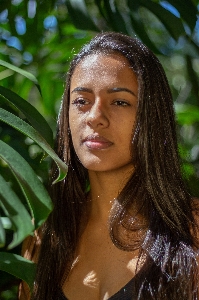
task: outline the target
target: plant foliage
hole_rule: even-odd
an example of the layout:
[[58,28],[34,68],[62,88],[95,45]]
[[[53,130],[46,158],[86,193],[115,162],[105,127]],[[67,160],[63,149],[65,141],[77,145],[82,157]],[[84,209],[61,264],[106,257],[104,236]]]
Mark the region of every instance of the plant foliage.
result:
[[[119,31],[138,38],[157,54],[166,71],[175,101],[175,107],[177,115],[177,126],[179,137],[179,148],[181,155],[185,174],[189,179],[189,183],[194,195],[199,196],[198,180],[199,170],[199,42],[198,0],[170,0],[166,1],[154,0],[64,0],[1,0],[0,7],[0,178],[0,199],[1,203],[0,216],[0,269],[9,272],[15,276],[24,279],[31,285],[35,267],[33,263],[23,261],[21,257],[17,255],[20,251],[19,243],[38,226],[44,221],[52,208],[50,199],[45,189],[48,178],[49,163],[48,159],[44,159],[44,152],[51,156],[56,162],[60,171],[59,180],[63,179],[66,171],[65,166],[56,156],[52,149],[56,117],[63,89],[65,75],[70,59],[79,49],[82,45],[98,32],[103,31]],[[0,286],[0,296],[3,300],[8,299],[1,293],[12,279],[4,273],[0,273],[1,282]]]
[[[15,177],[24,195],[28,205],[28,209],[26,208],[8,182],[0,174],[0,205],[3,216],[0,217],[0,248],[7,246],[8,250],[12,249],[20,244],[21,242],[44,222],[52,209],[52,202],[44,186],[41,181],[24,158],[15,150],[2,140],[0,140],[0,158],[10,169]],[[38,111],[31,105],[19,96],[10,90],[0,86],[0,94],[4,101],[7,101],[15,106],[24,114],[34,127],[30,125],[25,121],[15,115],[0,107],[0,120],[5,123],[24,134],[31,139],[43,149],[56,163],[59,170],[59,175],[55,182],[63,180],[67,173],[67,167],[59,158],[51,147],[53,143],[52,132],[48,124]],[[35,264],[27,260],[16,254],[4,252],[0,252],[0,269],[24,280],[32,287],[35,269]],[[5,231],[9,225],[9,230],[13,230],[13,240],[7,244]],[[26,73],[25,74],[29,79],[37,82],[33,75]],[[24,71],[19,69],[15,69],[23,75]],[[7,63],[6,67],[11,67]]]

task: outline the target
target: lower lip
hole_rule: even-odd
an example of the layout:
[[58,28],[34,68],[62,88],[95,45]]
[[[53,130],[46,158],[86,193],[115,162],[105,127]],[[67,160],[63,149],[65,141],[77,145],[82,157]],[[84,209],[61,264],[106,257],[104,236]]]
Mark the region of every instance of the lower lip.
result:
[[109,148],[109,147],[113,145],[112,144],[111,142],[107,142],[93,141],[86,141],[85,144],[89,149],[101,150]]

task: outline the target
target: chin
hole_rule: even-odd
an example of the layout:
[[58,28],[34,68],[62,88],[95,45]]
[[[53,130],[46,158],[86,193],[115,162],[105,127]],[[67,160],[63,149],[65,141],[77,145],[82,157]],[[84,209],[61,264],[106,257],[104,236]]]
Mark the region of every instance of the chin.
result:
[[82,164],[88,171],[101,172],[110,171],[114,169],[112,168],[107,166],[107,167],[103,164],[94,164],[96,163],[90,164],[83,164],[82,162]]
[[128,172],[133,173],[134,169],[134,167],[131,162],[131,164],[118,165],[114,164],[110,165],[110,160],[109,163],[106,164],[105,162],[86,163],[82,163],[82,164],[88,171],[99,172]]
[[131,158],[126,160],[121,161],[121,157],[110,157],[110,155],[104,155],[100,157],[91,153],[85,153],[87,154],[78,153],[82,155],[78,156],[79,160],[84,167],[85,168],[89,171],[102,172],[107,172],[116,171],[114,172],[123,171],[121,172],[128,171],[133,172],[134,167]]

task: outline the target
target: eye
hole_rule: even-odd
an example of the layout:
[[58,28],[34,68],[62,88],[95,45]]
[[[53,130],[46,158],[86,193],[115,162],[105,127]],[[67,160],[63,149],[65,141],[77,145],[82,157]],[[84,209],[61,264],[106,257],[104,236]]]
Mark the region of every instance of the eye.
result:
[[113,102],[113,105],[120,106],[130,106],[130,105],[127,101],[121,100],[117,100]]
[[89,103],[89,101],[87,99],[83,98],[77,98],[71,102],[73,103],[71,104],[78,106],[88,105]]

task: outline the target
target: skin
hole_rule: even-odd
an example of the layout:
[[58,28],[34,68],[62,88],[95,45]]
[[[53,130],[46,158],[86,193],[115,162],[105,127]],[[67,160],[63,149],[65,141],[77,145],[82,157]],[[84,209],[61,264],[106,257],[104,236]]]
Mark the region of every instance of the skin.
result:
[[71,83],[70,96],[69,123],[74,147],[77,154],[84,167],[91,171],[104,172],[111,171],[115,172],[118,169],[132,169],[131,146],[132,137],[137,108],[137,94],[138,86],[136,77],[125,58],[115,55],[92,55],[85,58],[76,68],[72,77]]
[[86,57],[76,68],[72,76],[70,92],[69,122],[73,144],[76,152],[81,162],[88,170],[91,189],[89,196],[91,203],[91,210],[87,226],[82,234],[73,267],[63,287],[63,291],[70,300],[91,300],[107,299],[125,285],[135,275],[138,251],[126,252],[118,249],[111,241],[108,228],[108,220],[113,201],[121,190],[134,169],[132,159],[131,149],[137,108],[138,85],[136,76],[131,69],[127,60],[122,56],[113,54],[109,55],[95,54]]
[[[63,291],[69,300],[107,300],[128,282],[143,265],[145,258],[138,262],[138,251],[130,252],[121,251],[114,245],[110,239],[108,227],[108,220],[113,201],[121,190],[134,169],[131,160],[131,143],[133,136],[134,126],[136,115],[138,86],[136,77],[125,58],[118,55],[92,55],[85,58],[76,68],[72,77],[70,101],[70,128],[74,146],[79,159],[88,170],[91,188],[89,196],[91,203],[91,210],[88,222],[79,242],[79,246],[75,254],[76,258],[70,273],[63,286]],[[26,258],[30,259],[30,253],[33,253],[32,261],[37,261],[39,247],[41,238],[35,234],[35,243],[30,236],[23,245],[23,253]],[[30,299],[29,287],[24,282],[20,287],[20,300]],[[121,90],[112,92],[116,88]],[[196,215],[196,221],[198,224],[198,216]]]

